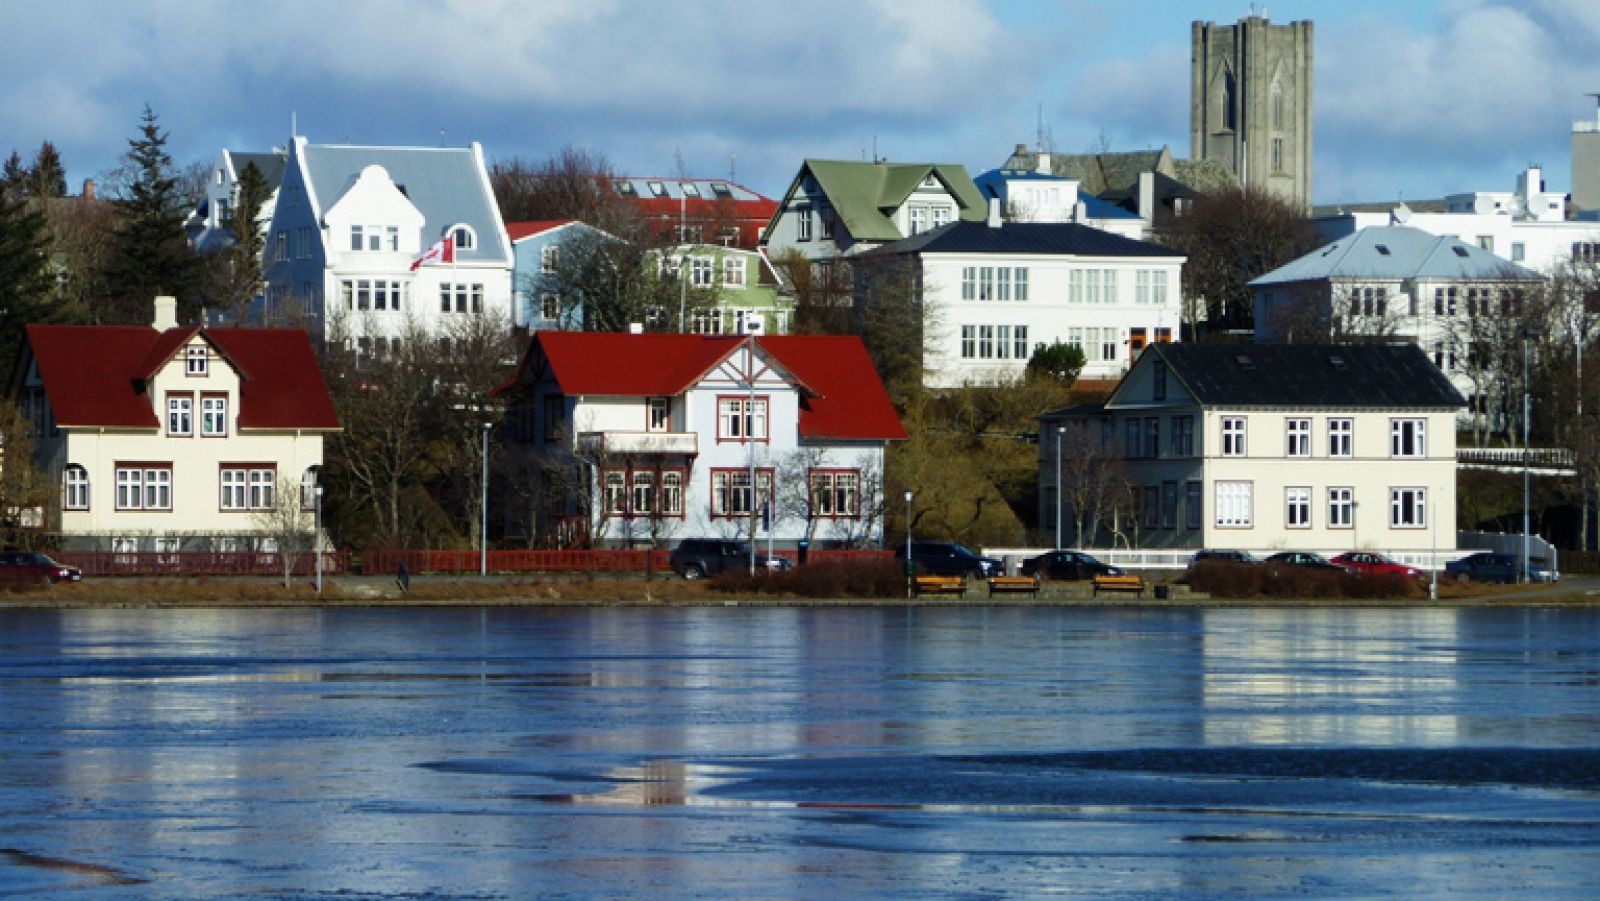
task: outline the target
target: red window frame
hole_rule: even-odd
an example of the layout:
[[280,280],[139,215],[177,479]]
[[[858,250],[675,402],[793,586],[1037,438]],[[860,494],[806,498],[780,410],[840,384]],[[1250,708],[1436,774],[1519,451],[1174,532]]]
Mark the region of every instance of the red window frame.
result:
[[[716,491],[718,476],[722,474],[740,473],[749,474],[749,467],[724,467],[711,469],[708,490],[708,519],[746,519],[751,515],[751,511],[731,512],[718,513],[716,509]],[[774,497],[776,489],[775,467],[757,467],[754,490],[753,505],[759,515],[760,485],[764,476],[769,486],[767,494],[769,499]],[[731,489],[731,475],[729,484]]]
[[[861,517],[862,482],[860,468],[833,467],[831,468],[813,468],[808,473],[808,505],[813,519],[857,519]],[[817,484],[819,476],[829,478],[829,491],[835,490],[835,478],[842,473],[855,476],[855,512],[846,514],[836,513],[820,513],[816,510]]]
[[[601,495],[601,515],[606,518],[633,519],[684,519],[686,515],[686,493],[689,482],[688,468],[677,466],[651,467],[646,466],[607,467],[601,471],[599,483]],[[636,514],[633,510],[633,475],[638,472],[654,473],[654,488],[657,511],[645,514]],[[679,512],[673,513],[659,512],[663,495],[662,484],[664,474],[675,472],[681,475]],[[614,472],[623,475],[623,502],[621,512],[610,512],[605,505],[606,478]]]
[[724,401],[740,401],[742,416],[752,423],[753,430],[753,409],[745,411],[744,405],[753,399],[747,394],[725,394],[717,396],[716,418],[717,438],[718,443],[769,443],[772,429],[770,395],[755,395],[754,401],[764,407],[766,413],[762,418],[764,432],[761,437],[755,438],[725,435],[723,429],[722,406]]

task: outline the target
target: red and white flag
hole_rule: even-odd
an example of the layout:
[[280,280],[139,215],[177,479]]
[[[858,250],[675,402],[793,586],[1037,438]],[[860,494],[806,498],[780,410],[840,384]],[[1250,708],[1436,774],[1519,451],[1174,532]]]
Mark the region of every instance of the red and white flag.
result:
[[424,264],[453,264],[455,248],[453,235],[444,238],[434,244],[412,263],[410,271],[415,271]]

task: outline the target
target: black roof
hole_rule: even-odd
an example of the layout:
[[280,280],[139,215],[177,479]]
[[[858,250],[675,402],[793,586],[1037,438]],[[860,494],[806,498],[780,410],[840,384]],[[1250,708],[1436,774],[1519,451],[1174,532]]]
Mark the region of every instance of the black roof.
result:
[[999,227],[989,227],[987,223],[958,220],[876,249],[872,254],[889,254],[917,252],[1031,254],[1144,257],[1181,257],[1182,253],[1174,249],[1128,238],[1078,223],[1024,223],[1008,222]]
[[1465,405],[1463,397],[1420,348],[1412,344],[1384,345],[1235,345],[1178,343],[1150,345],[1203,406],[1228,406],[1457,409]]

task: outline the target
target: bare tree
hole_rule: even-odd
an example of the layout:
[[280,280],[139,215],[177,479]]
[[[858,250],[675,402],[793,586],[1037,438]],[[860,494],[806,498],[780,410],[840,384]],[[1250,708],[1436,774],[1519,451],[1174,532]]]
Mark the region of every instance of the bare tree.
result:
[[300,554],[312,548],[314,541],[314,512],[305,508],[298,483],[286,476],[280,476],[276,483],[271,505],[253,515],[255,530],[265,539],[271,542],[278,553],[282,571],[282,583],[285,588],[290,587],[294,565]]
[[45,512],[52,508],[52,495],[56,489],[48,472],[39,466],[35,458],[37,432],[29,418],[8,399],[0,399],[0,536],[9,545],[27,548],[34,547],[45,523]]
[[627,241],[643,238],[643,227],[629,201],[618,194],[613,187],[616,177],[609,162],[603,154],[568,146],[542,161],[534,162],[515,158],[496,162],[491,169],[490,181],[505,221],[577,219]]

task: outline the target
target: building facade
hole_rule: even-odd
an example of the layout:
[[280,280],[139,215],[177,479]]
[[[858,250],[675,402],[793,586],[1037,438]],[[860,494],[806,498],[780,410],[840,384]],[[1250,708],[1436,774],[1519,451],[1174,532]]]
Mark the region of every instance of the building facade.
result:
[[283,511],[311,530],[314,493],[326,435],[339,429],[338,418],[303,330],[177,327],[168,297],[153,327],[29,325],[14,391],[34,425],[40,462],[61,488],[56,503],[45,512],[45,528],[60,535],[66,548],[77,550],[156,551],[263,549]]
[[[1066,409],[1040,417],[1040,500],[1046,529],[1061,515],[1068,544],[1156,548],[1226,548],[1268,553],[1284,550],[1341,551],[1353,548],[1410,551],[1455,549],[1455,420],[1463,398],[1417,347],[1409,345],[1188,345],[1156,345],[1143,354],[1104,405]],[[1065,461],[1056,479],[1058,449]]]
[[1313,24],[1308,20],[1275,26],[1263,16],[1251,15],[1231,25],[1195,21],[1191,29],[1191,156],[1196,160],[1218,160],[1230,169],[1241,185],[1270,191],[1306,211],[1311,208],[1313,149]]

